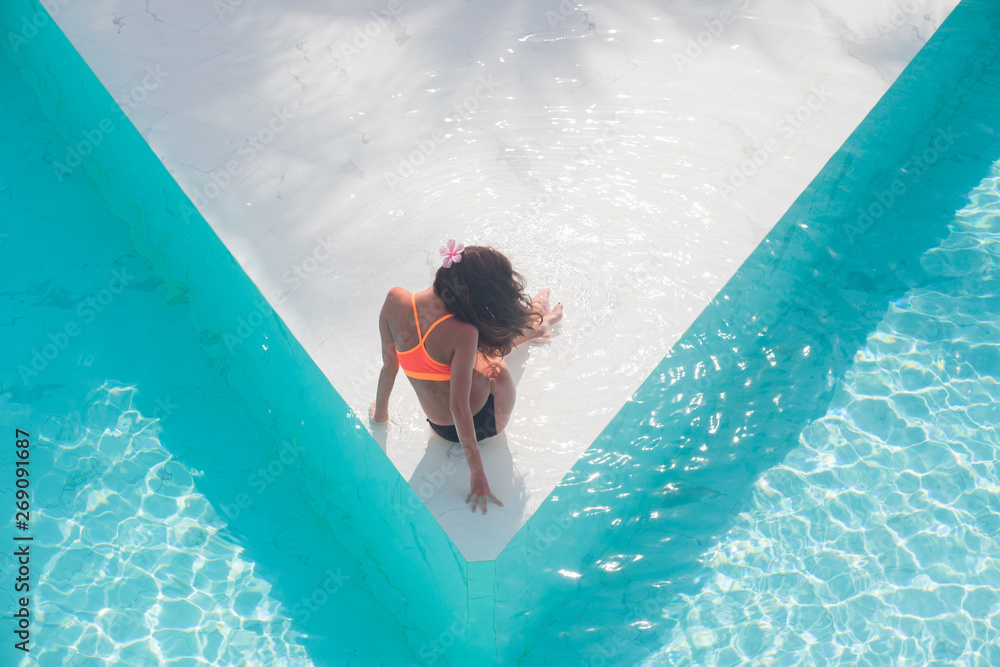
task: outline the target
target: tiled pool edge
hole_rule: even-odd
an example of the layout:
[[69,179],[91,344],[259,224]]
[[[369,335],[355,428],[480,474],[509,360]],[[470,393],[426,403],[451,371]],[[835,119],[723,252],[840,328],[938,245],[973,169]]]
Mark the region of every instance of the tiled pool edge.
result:
[[[652,646],[659,612],[680,592],[698,584],[695,561],[709,539],[716,538],[742,500],[740,494],[763,467],[778,462],[794,443],[782,442],[780,436],[795,437],[806,414],[788,424],[745,396],[722,406],[703,405],[698,392],[727,388],[739,395],[739,379],[774,380],[783,372],[793,374],[797,361],[787,354],[789,341],[814,338],[814,353],[829,355],[828,376],[785,380],[790,390],[814,388],[815,408],[823,406],[870,324],[886,304],[866,295],[866,280],[895,280],[901,285],[919,275],[919,267],[904,266],[844,275],[851,266],[844,256],[852,243],[892,242],[885,234],[892,218],[941,204],[908,179],[898,186],[897,169],[912,155],[935,151],[927,169],[944,170],[955,183],[963,183],[981,146],[948,124],[957,110],[926,105],[931,100],[947,99],[980,64],[963,59],[989,41],[1000,12],[984,2],[961,3],[745,263],[497,560],[498,610],[507,608],[497,635],[521,638],[503,650],[509,657],[519,656],[522,664],[542,664],[549,650],[572,651],[583,642],[599,647],[607,663],[642,655],[642,646]],[[717,465],[683,474],[665,469],[678,458],[691,465],[704,432],[734,426],[725,419],[712,425],[712,410],[733,410],[732,403],[756,410],[758,419],[743,418],[744,431],[734,433],[742,442],[736,471]],[[791,307],[817,311],[816,329],[803,336],[781,330],[783,316]],[[600,600],[615,603],[607,589],[624,590],[635,614],[616,620],[615,627],[601,621]],[[830,340],[826,350],[815,350],[846,311],[849,328]],[[633,536],[639,522],[659,525],[662,540]],[[884,218],[877,208],[871,221],[856,210],[870,207],[880,194],[891,212]],[[651,563],[650,554],[690,561],[687,570]],[[768,441],[768,433],[778,433],[779,444],[761,456],[745,451]],[[779,370],[767,376],[765,352],[776,352]],[[644,619],[655,624],[641,631],[631,624]],[[909,176],[918,180],[923,168],[911,164]],[[900,256],[901,248],[888,247],[886,260]],[[630,554],[646,557],[640,564],[628,563]],[[514,608],[531,608],[531,616],[518,615]],[[663,580],[650,587],[649,577],[659,574]],[[558,561],[558,573],[543,566]],[[897,245],[915,244],[914,238],[904,238]],[[917,195],[905,201],[900,189]],[[922,238],[926,230],[914,230],[912,236]],[[613,569],[598,569],[601,559]],[[749,360],[748,373],[737,367]],[[833,297],[824,304],[814,297]],[[734,356],[726,347],[741,348]],[[527,601],[521,591],[533,591]],[[689,423],[700,414],[701,424]]]
[[[64,138],[69,147],[87,141],[90,155],[80,167],[99,184],[113,212],[132,222],[131,237],[136,247],[165,271],[159,277],[171,286],[171,301],[192,303],[193,324],[206,335],[205,351],[228,370],[230,387],[275,431],[275,452],[283,436],[305,447],[303,471],[328,499],[343,499],[355,531],[368,550],[368,583],[381,591],[371,603],[402,612],[424,636],[431,636],[456,613],[465,620],[466,562],[339,396],[186,197],[51,19],[36,1],[14,0],[0,8],[4,48],[35,87],[50,119],[75,133]],[[423,558],[423,567],[415,566],[414,557]],[[59,53],[58,67],[48,58]],[[439,592],[440,599],[427,596],[428,591]],[[409,637],[411,645],[419,645],[420,638]],[[409,623],[400,618],[404,633]],[[240,327],[252,321],[249,332]]]

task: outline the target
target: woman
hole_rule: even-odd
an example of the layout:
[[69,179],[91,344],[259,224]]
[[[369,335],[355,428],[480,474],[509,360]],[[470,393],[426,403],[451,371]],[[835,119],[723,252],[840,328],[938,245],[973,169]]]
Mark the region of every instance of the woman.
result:
[[461,444],[472,471],[470,492],[465,502],[472,502],[473,513],[481,500],[483,514],[487,513],[487,499],[504,505],[490,490],[480,456],[477,440],[501,433],[508,422],[516,398],[515,384],[502,359],[517,345],[530,339],[545,340],[551,337],[551,328],[562,316],[561,302],[549,312],[547,288],[530,301],[524,293],[524,281],[504,255],[491,247],[464,246],[451,240],[441,249],[444,264],[437,271],[433,285],[421,292],[410,292],[398,286],[389,291],[380,314],[383,365],[379,378],[376,400],[370,405],[370,417],[373,423],[387,423],[389,397],[400,365],[408,376],[432,429],[444,438]]

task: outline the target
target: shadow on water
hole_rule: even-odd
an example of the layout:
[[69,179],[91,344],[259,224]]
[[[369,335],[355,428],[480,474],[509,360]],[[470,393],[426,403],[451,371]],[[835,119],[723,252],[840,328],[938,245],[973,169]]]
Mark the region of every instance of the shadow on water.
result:
[[[702,588],[706,548],[723,536],[733,516],[744,509],[759,475],[782,461],[795,446],[804,427],[825,412],[836,387],[893,299],[934,279],[921,265],[921,256],[947,236],[954,215],[1000,154],[994,129],[1000,118],[991,97],[996,85],[997,39],[983,33],[974,16],[998,13],[984,4],[965,3],[945,25],[671,351],[498,560],[498,609],[510,606],[533,610],[527,615],[511,614],[513,628],[498,628],[498,634],[545,639],[508,646],[509,655],[522,655],[521,664],[541,664],[552,651],[571,652],[583,644],[600,654],[587,664],[630,664],[657,650],[660,636],[673,626],[671,607]],[[939,332],[927,329],[916,335],[932,341]],[[538,591],[526,602],[523,590]],[[968,267],[971,274],[987,267]]]

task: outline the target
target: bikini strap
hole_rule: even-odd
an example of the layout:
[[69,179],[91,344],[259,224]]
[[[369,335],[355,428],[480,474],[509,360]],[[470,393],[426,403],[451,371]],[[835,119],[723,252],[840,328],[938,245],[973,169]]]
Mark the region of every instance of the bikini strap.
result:
[[453,316],[451,313],[443,316],[437,320],[428,328],[427,332],[422,334],[420,329],[415,300],[415,292],[410,294],[413,307],[414,318],[418,332],[419,345],[423,345],[426,338],[430,333],[440,322]]
[[426,338],[430,333],[440,322],[449,318],[453,316],[452,314],[448,314],[443,316],[433,323],[428,329],[422,340],[426,340]]
[[421,345],[424,339],[420,329],[416,306],[415,301],[415,292],[411,292],[411,299],[414,317],[415,322],[418,333],[418,339]]

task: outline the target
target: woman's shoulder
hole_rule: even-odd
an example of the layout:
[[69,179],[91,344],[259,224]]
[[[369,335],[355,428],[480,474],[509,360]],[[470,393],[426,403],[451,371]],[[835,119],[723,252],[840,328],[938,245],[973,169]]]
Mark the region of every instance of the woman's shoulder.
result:
[[400,286],[395,286],[390,288],[386,296],[385,302],[401,302],[405,299],[408,303],[409,299],[410,291]]
[[475,325],[458,319],[457,317],[451,316],[444,320],[441,324],[446,325],[450,337],[457,343],[476,345],[478,343],[479,331]]

